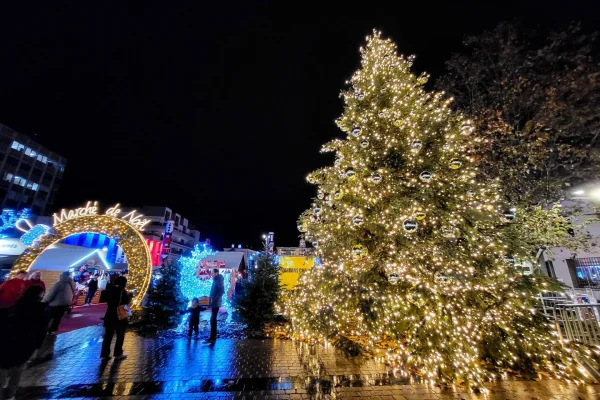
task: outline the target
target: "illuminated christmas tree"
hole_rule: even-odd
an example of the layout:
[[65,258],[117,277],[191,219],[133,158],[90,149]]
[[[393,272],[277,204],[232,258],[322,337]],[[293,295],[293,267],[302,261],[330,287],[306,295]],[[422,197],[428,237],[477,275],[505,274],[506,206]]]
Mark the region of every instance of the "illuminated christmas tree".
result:
[[535,313],[536,294],[551,287],[541,276],[520,276],[508,259],[500,234],[501,230],[515,219],[514,212],[502,204],[497,182],[479,182],[468,150],[473,128],[469,121],[449,108],[450,99],[424,89],[428,75],[415,76],[410,71],[413,59],[397,55],[395,45],[375,32],[362,50],[361,67],[348,83],[350,88],[343,92],[345,111],[336,123],[348,138],[334,140],[324,146],[323,152],[335,152],[335,164],[310,173],[307,180],[319,186],[313,206],[301,216],[298,227],[315,246],[323,262],[301,278],[298,289],[284,307],[294,335],[306,340],[329,340],[373,349],[385,342],[387,360],[395,364],[415,366],[426,378],[438,381],[479,383],[492,374],[490,367],[546,370],[561,378],[573,377],[572,364],[559,342],[554,330],[543,317]]
[[209,245],[204,244],[202,245],[196,245],[192,251],[190,256],[181,256],[178,261],[178,262],[181,267],[181,277],[180,284],[182,293],[190,303],[193,298],[198,298],[209,295],[212,283],[212,279],[201,279],[198,275],[198,268],[202,260],[209,256],[216,254]]

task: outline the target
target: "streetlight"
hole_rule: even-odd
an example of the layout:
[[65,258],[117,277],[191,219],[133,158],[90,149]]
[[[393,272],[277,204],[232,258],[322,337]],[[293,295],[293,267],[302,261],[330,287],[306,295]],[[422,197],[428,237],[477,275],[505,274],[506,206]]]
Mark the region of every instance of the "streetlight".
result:
[[264,241],[265,251],[268,251],[268,237],[265,233],[264,235],[263,233],[262,238]]

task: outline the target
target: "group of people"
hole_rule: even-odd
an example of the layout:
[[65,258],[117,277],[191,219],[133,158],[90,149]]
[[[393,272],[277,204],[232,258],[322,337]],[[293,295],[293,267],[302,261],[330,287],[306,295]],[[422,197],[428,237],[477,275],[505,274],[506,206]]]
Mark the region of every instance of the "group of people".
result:
[[[40,272],[35,272],[28,277],[26,271],[18,271],[13,278],[0,285],[0,400],[5,397],[10,398],[15,395],[25,365],[42,345],[46,334],[56,334],[62,318],[71,305],[76,287],[69,271],[62,273],[58,282],[47,292]],[[134,294],[126,290],[127,280],[126,276],[118,276],[106,289],[107,310],[103,319],[104,334],[100,357],[106,360],[113,357],[118,361],[127,357],[123,350],[124,339],[130,313],[128,306]],[[207,342],[215,343],[217,335],[217,317],[224,292],[224,279],[217,268],[210,271],[213,279],[210,295],[211,316],[210,320],[211,332]],[[198,299],[194,299],[189,310],[189,337],[194,332],[198,336],[201,308]],[[116,335],[116,341],[111,355],[111,343]],[[17,338],[20,345],[14,345]]]
[[[62,318],[71,305],[75,291],[75,285],[69,272],[62,273],[58,282],[46,293],[46,287],[39,272],[35,272],[28,277],[26,271],[18,271],[13,278],[0,285],[0,399],[14,397],[25,365],[42,345],[47,334],[53,335],[57,332]],[[128,279],[123,276],[117,278],[107,290],[107,309],[104,319],[105,330],[101,356],[109,358],[112,338],[116,333],[117,339],[113,353],[116,358],[125,358],[122,347],[128,319],[120,319],[116,310],[121,306],[129,304],[132,295],[124,290]],[[15,339],[19,344],[15,346]]]
[[[8,384],[4,397],[10,398],[16,393],[23,369],[25,364],[41,346],[48,331],[56,332],[64,311],[60,289],[65,285],[69,285],[68,280],[56,285],[47,294],[45,284],[41,278],[41,272],[33,272],[27,280],[27,271],[18,271],[13,278],[0,285],[0,400],[3,396],[3,387]],[[49,317],[53,319],[52,326],[48,329]],[[18,339],[18,346],[14,341]]]

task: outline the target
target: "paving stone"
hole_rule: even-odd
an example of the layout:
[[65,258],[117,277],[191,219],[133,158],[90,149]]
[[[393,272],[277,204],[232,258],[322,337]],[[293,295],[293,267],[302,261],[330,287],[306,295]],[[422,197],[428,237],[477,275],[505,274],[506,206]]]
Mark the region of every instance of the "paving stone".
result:
[[113,400],[216,399],[337,400],[362,398],[387,400],[502,399],[520,400],[543,399],[600,399],[600,386],[594,385],[579,386],[556,381],[528,382],[505,381],[488,384],[488,395],[470,393],[466,388],[455,387],[443,388],[419,382],[413,378],[396,376],[384,365],[364,357],[347,357],[341,352],[329,346],[309,346],[303,343],[282,340],[222,339],[211,345],[176,337],[141,338],[131,333],[127,333],[124,348],[129,357],[122,361],[110,360],[104,363],[99,357],[102,340],[102,328],[94,326],[48,338],[41,350],[38,358],[30,363],[24,374],[17,399],[109,399]]

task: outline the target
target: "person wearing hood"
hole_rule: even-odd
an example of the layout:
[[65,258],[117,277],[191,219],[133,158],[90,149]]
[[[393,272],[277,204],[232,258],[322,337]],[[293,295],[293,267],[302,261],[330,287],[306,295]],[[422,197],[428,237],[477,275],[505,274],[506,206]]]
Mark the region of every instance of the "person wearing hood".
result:
[[46,291],[45,282],[41,279],[42,275],[41,271],[34,271],[30,276],[28,280],[26,280],[26,287],[28,288],[32,286],[38,286],[42,287],[44,295]]
[[62,317],[69,308],[71,306],[75,292],[74,282],[71,276],[70,272],[66,271],[61,274],[59,282],[57,282],[47,294],[44,299],[43,302],[48,304],[50,311],[50,317],[52,321],[48,331],[51,334],[55,334],[58,330]]
[[[43,294],[42,286],[35,285],[26,289],[23,295],[14,307],[14,311],[7,322],[0,325],[0,398],[11,398],[15,396],[25,364],[43,342],[46,332],[45,306],[41,301]],[[6,383],[8,383],[7,388],[2,392]]]
[[224,293],[224,278],[219,272],[219,268],[214,268],[211,273],[213,280],[210,293],[210,305],[212,313],[210,321],[211,329],[210,338],[206,342],[210,343],[214,343],[216,341],[217,331],[217,316],[220,308],[222,304],[222,297]]

